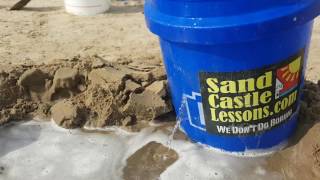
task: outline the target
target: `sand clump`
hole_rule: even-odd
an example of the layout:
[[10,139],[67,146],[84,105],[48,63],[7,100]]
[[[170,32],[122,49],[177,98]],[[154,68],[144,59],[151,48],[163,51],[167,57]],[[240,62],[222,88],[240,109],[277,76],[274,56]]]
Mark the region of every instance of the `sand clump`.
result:
[[313,154],[315,165],[320,168],[320,144],[317,144],[313,146]]
[[136,179],[143,180],[158,179],[162,172],[163,172],[179,158],[178,154],[173,150],[159,143],[152,141],[143,147],[138,150],[132,155],[127,159],[127,163],[123,171],[123,180],[129,180]]
[[172,111],[166,87],[166,76],[163,68],[159,65],[142,64],[138,66],[130,64],[130,61],[125,61],[118,63],[110,63],[98,57],[76,57],[72,59],[62,60],[57,60],[47,64],[37,65],[6,65],[7,68],[0,68],[0,105],[1,109],[0,114],[0,125],[13,120],[21,120],[29,116],[38,116],[52,118],[59,125],[66,128],[74,128],[86,126],[95,128],[109,126],[128,126],[150,121],[159,116]]
[[81,127],[86,118],[84,109],[86,108],[82,106],[69,100],[63,100],[54,105],[51,109],[52,114],[52,118],[54,119],[56,123],[63,127],[71,129],[72,128],[74,128]]

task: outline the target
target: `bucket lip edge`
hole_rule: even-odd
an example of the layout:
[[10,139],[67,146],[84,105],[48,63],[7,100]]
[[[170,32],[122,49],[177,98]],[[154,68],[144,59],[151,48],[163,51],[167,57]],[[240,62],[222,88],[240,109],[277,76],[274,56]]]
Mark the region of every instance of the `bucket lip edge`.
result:
[[[193,23],[198,22],[199,18],[182,17],[170,16],[162,13],[152,8],[148,1],[146,1],[145,8],[145,20],[150,31],[164,39],[175,42],[198,44],[211,44],[228,43],[223,41],[219,42],[207,42],[203,43],[202,41],[190,40],[187,35],[194,34],[194,36],[198,33],[209,35],[211,36],[223,34],[223,30],[227,33],[243,33],[255,35],[270,34],[270,32],[276,32],[290,29],[291,28],[308,23],[317,17],[320,13],[320,0],[314,0],[304,6],[295,9],[295,10],[284,13],[278,13],[278,15],[270,18],[262,18],[262,20],[257,20],[249,22],[245,21],[241,24],[232,23],[225,25],[217,25],[217,17],[208,17],[200,18],[201,21],[205,21],[206,26],[192,26]],[[250,38],[252,39],[235,40],[234,42],[252,41],[259,38]],[[170,33],[179,33],[180,37],[174,38],[170,37]],[[239,20],[239,17],[234,18]],[[281,24],[286,23],[286,26]],[[262,29],[264,25],[266,28]],[[250,19],[248,15],[247,19]]]

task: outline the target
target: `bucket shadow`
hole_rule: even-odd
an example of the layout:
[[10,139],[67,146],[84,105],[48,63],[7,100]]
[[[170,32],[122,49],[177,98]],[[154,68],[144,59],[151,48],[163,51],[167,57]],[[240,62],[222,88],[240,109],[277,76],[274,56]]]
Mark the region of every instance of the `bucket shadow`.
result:
[[43,12],[50,12],[60,10],[64,7],[61,6],[58,6],[54,7],[27,7],[23,8],[24,11],[28,11]]
[[316,114],[316,113],[320,114],[320,112],[314,112],[314,104],[315,106],[318,101],[316,96],[314,95],[318,95],[320,99],[320,85],[319,83],[317,84],[310,81],[305,81],[305,86],[303,92],[303,101],[301,105],[298,122],[297,129],[292,137],[289,139],[287,148],[294,146],[299,143],[301,139],[305,136],[312,127],[318,123],[320,123],[320,116]]
[[154,119],[154,122],[157,123],[169,123],[176,122],[177,120],[177,116],[175,112],[174,111],[170,111],[172,112],[169,112],[165,114],[159,116]]
[[142,13],[143,11],[143,5],[137,5],[133,6],[111,6],[110,10],[106,13],[115,14],[123,14],[138,13]]
[[33,143],[38,140],[39,136],[40,136],[41,128],[39,125],[26,124],[17,126],[17,124],[9,124],[0,128],[0,158],[11,152],[12,152],[27,146]]

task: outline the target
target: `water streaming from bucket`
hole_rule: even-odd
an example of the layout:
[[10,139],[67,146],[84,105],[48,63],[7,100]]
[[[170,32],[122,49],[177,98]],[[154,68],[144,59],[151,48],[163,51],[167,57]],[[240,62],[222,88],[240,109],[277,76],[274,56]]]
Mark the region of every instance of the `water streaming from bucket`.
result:
[[172,149],[171,145],[175,134],[180,126],[181,122],[183,119],[178,117],[183,117],[184,110],[187,102],[187,99],[184,97],[181,102],[181,104],[179,108],[178,114],[176,118],[176,122],[177,121],[169,137],[168,138],[167,145],[170,151],[171,148]]

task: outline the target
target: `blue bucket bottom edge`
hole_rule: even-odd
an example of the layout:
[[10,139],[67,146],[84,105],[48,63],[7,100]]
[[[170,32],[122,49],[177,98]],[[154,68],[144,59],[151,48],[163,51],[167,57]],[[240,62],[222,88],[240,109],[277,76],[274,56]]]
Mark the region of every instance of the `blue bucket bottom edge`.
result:
[[[298,117],[297,111],[288,121],[280,125],[274,129],[268,131],[259,136],[262,143],[255,147],[250,144],[250,142],[254,144],[256,137],[251,136],[243,138],[247,139],[249,144],[244,144],[239,137],[226,137],[214,135],[210,135],[197,129],[192,128],[188,123],[188,121],[181,121],[179,125],[179,129],[194,143],[196,143],[215,152],[234,156],[241,157],[258,157],[270,155],[279,151],[287,147],[289,138],[291,138],[295,131],[297,127]],[[279,132],[280,136],[274,136]],[[186,130],[187,127],[189,130],[189,134]],[[229,140],[229,142],[225,142]],[[213,141],[217,140],[217,142]]]

